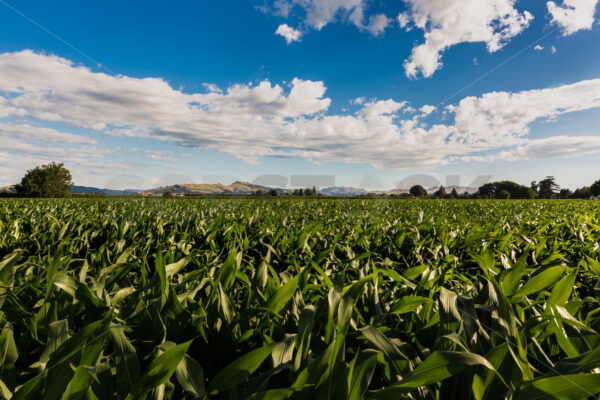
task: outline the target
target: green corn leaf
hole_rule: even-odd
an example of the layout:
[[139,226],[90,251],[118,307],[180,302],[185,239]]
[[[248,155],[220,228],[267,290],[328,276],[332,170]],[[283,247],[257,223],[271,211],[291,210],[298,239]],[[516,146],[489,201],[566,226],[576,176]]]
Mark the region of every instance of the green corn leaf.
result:
[[53,277],[53,284],[63,290],[69,294],[73,297],[75,297],[75,292],[77,289],[77,282],[65,272],[61,271],[56,273]]
[[367,351],[362,351],[357,354],[350,364],[350,370],[348,376],[348,400],[361,400],[367,390],[376,366],[378,352],[371,350],[365,350]]
[[297,350],[293,365],[294,371],[297,371],[306,365],[306,362],[310,348],[313,327],[315,323],[315,310],[314,306],[307,306],[301,311],[298,327],[298,333],[296,336],[296,346]]
[[275,368],[283,364],[289,363],[292,359],[296,341],[296,335],[286,335],[285,339],[280,342],[276,344],[272,351],[271,356],[274,369]]
[[492,328],[496,330],[492,333],[502,340],[507,340],[509,350],[520,370],[524,380],[533,379],[533,372],[529,363],[528,363],[525,349],[522,343],[517,324],[518,319],[514,313],[512,306],[495,281],[488,281],[488,294],[493,324]]
[[155,269],[157,274],[159,278],[159,286],[161,297],[161,306],[166,302],[166,298],[168,294],[167,289],[168,284],[165,266],[165,262],[162,253],[158,251],[155,257]]
[[225,292],[220,282],[218,285],[219,289],[219,293],[220,305],[223,315],[227,323],[231,324],[234,318],[235,314],[234,306],[230,298]]
[[242,356],[221,370],[211,381],[208,388],[208,394],[212,395],[224,392],[230,389],[249,376],[260,367],[263,362],[271,353],[276,345],[273,344],[269,344],[252,351]]
[[185,391],[196,398],[200,398],[204,396],[206,392],[205,384],[204,371],[201,365],[191,357],[186,354],[177,367],[175,373],[177,381]]
[[553,305],[564,306],[569,299],[573,290],[575,283],[577,273],[576,271],[568,274],[561,279],[557,283],[553,288],[552,293],[546,302]]
[[600,374],[575,374],[573,375],[564,375],[537,379],[533,381],[524,382],[516,398],[518,400],[543,400],[547,399],[560,400],[583,400],[600,394]]
[[478,264],[487,275],[490,271],[494,276],[500,272],[498,268],[495,264],[494,254],[490,251],[487,251],[482,254],[478,254],[472,253],[471,256]]
[[94,368],[80,365],[76,368],[73,376],[61,398],[61,400],[78,400],[87,398],[88,390],[93,380],[97,380]]
[[[196,398],[203,397],[206,391],[204,373],[203,367],[194,359],[187,354],[186,354],[180,362],[175,371],[175,374],[177,381],[186,392]],[[160,350],[165,351],[175,346],[175,344],[171,342],[166,342],[158,346]]]
[[360,331],[366,338],[370,342],[380,351],[384,354],[391,364],[394,370],[396,375],[400,376],[407,370],[403,365],[402,361],[408,361],[407,366],[409,371],[414,358],[402,350],[391,340],[375,327],[371,326],[367,326],[360,329]]
[[84,327],[71,337],[62,343],[50,356],[47,366],[48,369],[52,368],[71,359],[74,355],[78,354],[85,345],[88,340],[97,340],[108,331],[108,327],[112,318],[112,314],[108,313],[103,319],[94,322]]
[[178,273],[191,261],[191,257],[187,256],[178,261],[178,262],[166,265],[165,270],[166,275],[167,279],[169,279],[174,275]]
[[411,312],[416,311],[418,307],[419,307],[425,303],[431,303],[432,301],[427,298],[419,296],[407,296],[409,297],[404,297],[397,302],[393,304],[389,311],[392,314],[403,314]]
[[140,376],[140,365],[137,356],[135,347],[130,342],[127,338],[122,327],[118,326],[110,329],[110,335],[114,346],[115,352],[116,378],[118,391],[121,397],[125,397],[131,390],[133,386]]
[[586,259],[589,267],[599,278],[600,276],[600,262],[588,256],[586,256]]
[[273,389],[262,392],[255,393],[248,397],[249,400],[281,400],[288,399],[295,391],[291,389],[284,388],[282,389]]
[[526,296],[540,291],[549,287],[561,277],[567,268],[562,266],[553,266],[545,269],[541,272],[528,280],[514,295],[513,298],[518,298],[522,296]]
[[5,400],[3,399],[10,400],[12,396],[12,393],[5,383],[1,380],[0,381],[0,399]]
[[5,257],[0,263],[0,283],[7,284],[9,283],[9,277],[11,274],[13,266],[19,261],[20,257],[20,252],[16,251],[11,254]]
[[284,285],[277,289],[277,291],[270,296],[265,305],[265,308],[271,311],[276,314],[284,307],[293,296],[297,288],[299,279],[299,275],[296,275],[287,282]]
[[494,367],[483,357],[476,354],[456,352],[436,351],[424,360],[420,365],[398,384],[386,389],[374,393],[368,398],[381,400],[388,399],[395,399],[422,386],[440,382],[448,378],[461,372],[468,367],[479,366],[495,371]]
[[173,374],[181,361],[184,357],[191,343],[192,342],[187,342],[173,346],[157,357],[153,359],[143,372],[131,390],[126,399],[128,400],[139,399],[144,399],[151,390],[158,387],[167,381]]
[[242,253],[240,252],[231,251],[228,256],[224,263],[219,272],[219,280],[223,287],[228,289],[233,283],[238,269],[241,263]]

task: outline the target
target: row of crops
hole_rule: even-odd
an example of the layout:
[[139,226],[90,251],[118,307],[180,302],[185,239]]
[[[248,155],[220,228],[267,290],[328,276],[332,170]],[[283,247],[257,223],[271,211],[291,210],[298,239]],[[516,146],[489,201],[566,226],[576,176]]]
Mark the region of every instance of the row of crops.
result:
[[600,394],[600,246],[600,208],[596,203],[580,201],[290,200],[0,200],[0,399],[181,399],[186,398],[261,399],[588,399]]

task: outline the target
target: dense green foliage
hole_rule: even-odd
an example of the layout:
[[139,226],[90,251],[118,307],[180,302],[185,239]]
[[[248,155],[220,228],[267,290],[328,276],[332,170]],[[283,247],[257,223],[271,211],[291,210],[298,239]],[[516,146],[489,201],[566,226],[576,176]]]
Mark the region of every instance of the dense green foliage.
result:
[[544,180],[540,181],[537,185],[537,190],[540,198],[545,199],[549,199],[553,198],[560,187],[556,182],[554,176],[547,176]]
[[73,186],[72,179],[70,172],[66,169],[62,163],[53,162],[46,165],[38,166],[33,169],[27,171],[19,184],[15,186],[16,191],[19,196],[36,198],[43,197],[57,198],[58,197],[65,197],[69,195]]
[[337,399],[530,399],[541,398],[582,399],[600,393],[600,339],[599,276],[600,207],[597,202],[574,201],[302,200],[111,200],[107,199],[25,200],[0,200],[0,397],[16,399],[202,398]]
[[[532,188],[520,185],[511,181],[501,181],[486,184],[479,188],[478,193],[481,196],[485,198],[490,198],[533,199],[538,195]],[[508,197],[504,197],[506,192],[510,195]]]
[[600,196],[600,180],[596,181],[590,188],[590,191],[593,196]]
[[420,185],[415,185],[410,188],[410,194],[411,194],[415,197],[426,197],[428,194],[424,187]]

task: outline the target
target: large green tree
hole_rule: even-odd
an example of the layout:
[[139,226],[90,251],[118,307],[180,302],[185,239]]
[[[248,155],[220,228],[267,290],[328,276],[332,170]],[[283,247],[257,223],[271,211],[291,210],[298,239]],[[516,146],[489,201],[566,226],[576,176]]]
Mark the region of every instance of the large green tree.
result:
[[410,188],[410,194],[411,194],[415,197],[423,197],[427,196],[428,193],[427,192],[421,185],[415,185]]
[[539,197],[545,199],[550,199],[556,196],[557,192],[561,187],[555,182],[555,178],[552,176],[547,176],[546,178],[538,183],[538,189]]
[[438,190],[434,193],[434,196],[439,198],[443,198],[447,195],[446,190],[444,186],[440,186]]
[[571,198],[578,199],[589,199],[592,194],[591,191],[590,187],[586,186],[581,188],[577,188],[571,197]]
[[593,196],[600,196],[600,180],[598,180],[590,187],[590,191]]
[[50,164],[39,166],[27,171],[20,184],[16,185],[16,190],[18,195],[26,197],[64,197],[70,194],[73,185],[70,171],[64,167],[62,163],[51,162]]
[[510,192],[505,189],[501,189],[503,190],[499,190],[496,195],[496,198],[501,199],[510,199],[511,195]]
[[536,197],[536,193],[532,188],[521,185],[511,181],[502,181],[498,182],[488,183],[478,188],[478,195],[483,198],[506,198],[506,193],[500,193],[504,191],[509,194],[509,198],[514,199],[532,199]]

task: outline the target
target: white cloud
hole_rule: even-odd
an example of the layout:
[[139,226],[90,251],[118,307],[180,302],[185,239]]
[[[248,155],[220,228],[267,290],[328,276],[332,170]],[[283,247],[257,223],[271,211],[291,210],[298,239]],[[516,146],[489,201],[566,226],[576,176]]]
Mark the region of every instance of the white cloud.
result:
[[494,52],[503,47],[505,43],[528,27],[533,17],[528,11],[520,12],[513,7],[516,0],[456,0],[452,1],[442,0],[405,0],[410,6],[410,18],[416,26],[425,32],[425,42],[414,48],[410,57],[404,64],[406,75],[414,79],[420,73],[425,77],[430,77],[442,66],[441,55],[449,47],[466,42],[485,42],[489,52]]
[[429,115],[434,111],[436,110],[436,107],[431,105],[423,105],[419,110],[420,112],[422,117],[425,117]]
[[296,10],[300,10],[303,14],[303,23],[306,27],[317,30],[320,30],[327,25],[335,21],[348,22],[354,25],[360,29],[365,30],[376,36],[383,34],[385,30],[391,23],[391,19],[383,14],[372,15],[367,19],[366,14],[368,0],[276,0],[272,3],[275,14],[287,18]]
[[17,138],[20,140],[29,142],[38,141],[49,143],[89,144],[90,145],[97,144],[96,140],[90,137],[66,133],[53,129],[43,127],[33,126],[26,123],[23,124],[7,123],[0,122],[0,137],[5,138]]
[[541,51],[545,48],[539,45],[536,45],[534,48],[534,50],[539,51]]
[[302,34],[300,31],[295,29],[291,27],[286,24],[281,24],[277,29],[275,33],[285,38],[287,43],[287,44],[291,44],[292,42],[296,42],[301,40]]
[[592,154],[600,152],[600,136],[586,136],[582,137],[572,136],[556,136],[552,137],[531,140],[526,144],[507,151],[500,152],[496,158],[501,160],[508,161],[558,158],[569,158]]
[[217,85],[212,83],[204,83],[202,84],[209,92],[222,93],[222,89]]
[[366,99],[366,97],[362,96],[364,97],[359,97],[351,100],[350,103],[350,104],[357,105],[361,105],[365,103]]
[[461,137],[474,143],[481,141],[494,145],[504,143],[508,144],[529,133],[529,125],[539,119],[545,119],[552,120],[563,114],[591,109],[600,108],[600,79],[594,79],[554,88],[532,90],[515,93],[501,92],[493,92],[485,94],[480,97],[469,97],[462,99],[456,107],[450,107],[455,114],[455,125]]
[[[25,123],[10,123],[0,122],[0,186],[10,185],[18,182],[26,170],[30,169],[37,165],[46,164],[52,161],[63,162],[72,171],[75,182],[82,182],[89,181],[90,176],[107,173],[116,173],[117,169],[113,169],[114,163],[110,159],[114,154],[113,150],[98,145],[96,140],[92,138],[59,131],[54,129],[35,126]],[[122,163],[118,167],[125,167]]]
[[552,54],[556,54],[557,52],[557,50],[555,46],[553,45],[551,48],[551,52]]
[[305,14],[305,22],[309,27],[320,30],[326,25],[338,19],[351,22],[358,26],[362,26],[366,4],[366,0],[275,0],[274,5],[276,13],[287,18],[292,10],[297,7],[303,10]]
[[552,1],[547,2],[548,11],[552,17],[552,22],[561,27],[563,31],[563,35],[570,35],[580,30],[587,30],[591,29],[594,22],[594,14],[599,0],[563,0],[563,4],[559,5]]
[[[184,93],[171,87],[166,81],[156,78],[141,79],[122,76],[111,76],[78,66],[63,58],[25,51],[0,54],[0,109],[7,119],[17,115],[18,122],[1,121],[2,151],[20,155],[0,160],[0,174],[20,159],[39,161],[56,160],[86,166],[88,173],[101,170],[104,163],[108,171],[119,163],[114,158],[115,149],[103,148],[95,143],[101,133],[92,130],[104,126],[103,133],[118,136],[139,136],[152,140],[169,141],[184,147],[209,149],[231,154],[249,163],[257,162],[261,157],[295,157],[316,162],[342,161],[395,169],[438,166],[465,157],[477,157],[482,150],[492,153],[511,147],[525,157],[542,144],[527,138],[530,123],[539,119],[553,120],[566,113],[600,107],[600,79],[579,82],[558,88],[523,91],[515,93],[493,92],[477,97],[468,97],[444,111],[450,116],[444,124],[427,124],[420,117],[433,111],[433,106],[420,106],[419,113],[405,101],[360,99],[353,102],[361,107],[352,114],[328,114],[331,101],[326,95],[325,83],[296,79],[284,87],[266,80],[254,85],[248,84],[234,85],[220,92]],[[62,123],[90,130],[91,138],[37,126],[45,121]],[[151,160],[169,163],[177,158],[170,152],[147,151],[141,154]],[[578,138],[582,146],[597,139]]]
[[550,137],[530,140],[525,144],[488,156],[470,156],[458,157],[455,159],[465,162],[489,162],[498,160],[511,162],[513,161],[528,160],[568,158],[573,158],[598,153],[600,153],[600,136],[570,136],[562,135]]
[[411,28],[407,28],[408,24],[410,23],[411,19],[408,13],[406,12],[402,12],[397,16],[397,20],[400,27],[400,28],[404,29],[405,28],[409,29]]
[[[514,37],[528,27],[534,16],[527,11],[520,11],[515,8],[515,0],[404,0],[407,8],[395,17],[399,27],[408,31],[416,27],[424,31],[424,43],[414,47],[410,56],[404,63],[405,72],[408,77],[415,78],[419,76],[430,77],[442,66],[442,54],[449,48],[461,43],[485,43],[489,52],[496,52]],[[370,2],[366,0],[268,0],[270,6],[259,7],[264,12],[271,12],[286,19],[292,17],[301,19],[304,30],[311,29],[320,30],[327,25],[334,22],[349,23],[376,36],[381,36],[393,24],[393,19],[382,13],[369,15]],[[286,24],[281,24],[275,33],[286,38],[288,44],[301,39],[302,33]],[[564,0],[568,2],[591,0]]]
[[369,31],[372,35],[377,36],[383,35],[387,27],[391,24],[392,20],[384,14],[377,14],[370,17],[369,22],[365,28]]

